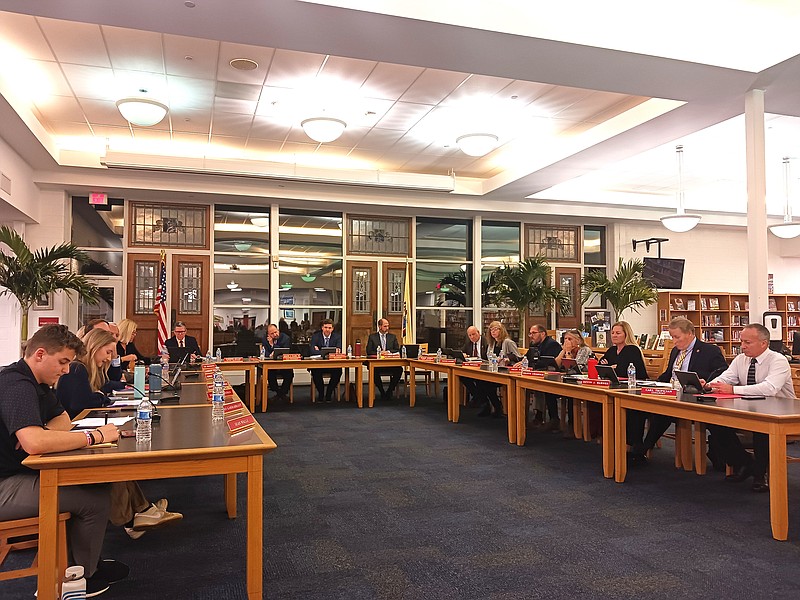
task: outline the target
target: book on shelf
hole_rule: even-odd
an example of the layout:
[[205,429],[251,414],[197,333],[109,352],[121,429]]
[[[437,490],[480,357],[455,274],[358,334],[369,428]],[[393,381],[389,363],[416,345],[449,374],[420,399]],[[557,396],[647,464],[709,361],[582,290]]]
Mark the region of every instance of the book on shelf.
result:
[[707,310],[708,308],[706,298],[702,297],[700,300],[701,302],[701,310]]
[[793,312],[796,310],[794,302],[787,302],[787,311],[792,312]]
[[777,302],[775,298],[769,298],[769,310],[774,312],[778,310],[777,307]]
[[733,310],[738,311],[740,310],[740,302],[738,301],[733,301]]
[[718,297],[713,297],[709,298],[709,306],[710,310],[719,310],[720,306],[719,299]]
[[686,305],[687,303],[687,310],[692,311],[696,310],[696,301],[693,299],[688,299]]
[[685,310],[685,307],[684,302],[682,298],[675,298],[675,310]]
[[639,336],[638,343],[638,344],[640,348],[645,349],[647,344],[648,334],[644,333],[643,333]]

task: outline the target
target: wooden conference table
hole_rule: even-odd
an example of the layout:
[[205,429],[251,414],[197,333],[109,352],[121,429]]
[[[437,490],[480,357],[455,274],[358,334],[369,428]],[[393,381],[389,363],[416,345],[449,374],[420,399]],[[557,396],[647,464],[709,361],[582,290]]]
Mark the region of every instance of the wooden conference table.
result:
[[[257,423],[254,428],[233,436],[229,435],[224,421],[212,422],[210,404],[201,405],[159,406],[161,421],[153,426],[152,441],[145,447],[138,447],[134,438],[121,438],[115,447],[89,448],[67,452],[29,456],[22,464],[40,471],[39,542],[39,562],[38,587],[40,600],[52,600],[57,597],[56,560],[57,538],[58,488],[62,486],[125,481],[224,474],[226,507],[230,517],[236,517],[236,473],[247,474],[247,560],[246,571],[248,599],[262,599],[263,592],[263,456],[276,448],[276,444]],[[201,388],[192,384],[184,387]]]
[[[355,377],[356,399],[359,408],[363,407],[362,370],[362,359],[358,358],[348,359],[343,359],[273,360],[258,361],[262,370],[262,378],[260,391],[262,406],[262,411],[266,411],[268,402],[268,374],[270,370],[323,369],[335,369],[340,368],[344,369],[346,394],[349,388],[349,368],[355,368]],[[372,407],[374,396],[374,392],[370,386],[370,407]],[[370,381],[372,381],[372,371],[370,371]],[[253,404],[250,409],[253,410]]]
[[[712,403],[700,403],[695,401],[694,396],[682,394],[677,398],[641,395],[635,392],[611,390],[615,403],[615,478],[617,482],[624,482],[627,473],[626,454],[626,411],[637,410],[693,421],[703,430],[705,424],[713,424],[768,434],[770,455],[769,465],[770,515],[773,537],[778,540],[786,540],[788,535],[787,436],[800,434],[800,400],[787,398],[768,398],[760,400],[734,399],[719,399]],[[698,463],[705,463],[705,456],[698,456]]]

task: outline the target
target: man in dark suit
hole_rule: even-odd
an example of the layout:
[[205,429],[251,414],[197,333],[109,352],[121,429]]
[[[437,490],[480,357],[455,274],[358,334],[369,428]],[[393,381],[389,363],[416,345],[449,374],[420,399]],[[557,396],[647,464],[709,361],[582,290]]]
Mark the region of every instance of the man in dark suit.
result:
[[172,336],[165,341],[166,348],[186,348],[192,359],[202,357],[202,352],[195,337],[188,336],[186,326],[183,322],[179,321],[175,323]]
[[[461,382],[482,409],[477,415],[481,417],[492,415],[492,405],[495,409],[494,414],[499,419],[502,415],[502,405],[497,395],[496,384],[481,380],[466,377],[462,377]],[[487,343],[482,337],[478,328],[470,325],[467,330],[467,340],[462,349],[467,358],[479,358],[483,360],[487,360]]]
[[[281,400],[286,400],[288,396],[293,379],[294,374],[292,369],[280,369],[282,370],[269,369],[268,374],[268,383],[269,389],[277,393],[276,399]],[[275,348],[291,348],[291,340],[288,335],[281,333],[275,324],[270,324],[267,328],[267,336],[265,344],[265,356],[268,358],[273,358],[273,352]],[[283,383],[279,386],[278,381],[279,377]]]
[[[708,381],[725,371],[728,366],[719,347],[696,339],[694,323],[683,317],[675,317],[668,325],[670,335],[674,343],[666,370],[658,377],[658,381],[665,383],[676,380],[675,371],[692,371],[697,373],[699,378]],[[631,463],[647,463],[645,454],[654,447],[659,439],[674,421],[671,417],[660,415],[646,415],[650,421],[650,427],[642,445],[636,445],[631,449],[630,457]],[[709,443],[709,456],[716,465],[714,443]]]
[[[549,336],[546,327],[540,324],[533,324],[529,330],[530,345],[526,356],[530,367],[535,368],[536,364],[540,357],[546,356],[556,358],[561,352],[562,348],[560,343]],[[543,397],[546,405],[549,417],[549,422],[542,428],[546,431],[556,431],[560,430],[560,421],[558,413],[558,395],[547,393],[535,392],[536,397],[540,399]],[[533,422],[537,422],[536,417]]]
[[[388,332],[389,326],[389,320],[381,318],[378,322],[378,331],[369,336],[366,348],[367,356],[378,355],[383,351],[395,353],[400,351],[400,346],[395,335]],[[402,376],[403,371],[403,367],[385,367],[374,369],[375,377],[375,384],[379,391],[381,400],[391,399],[394,391]],[[382,376],[389,375],[390,379],[388,389],[384,391]]]
[[[311,370],[312,380],[318,394],[320,401],[333,402],[333,395],[336,390],[342,375],[342,369],[322,369],[316,368]],[[340,352],[342,347],[342,339],[340,334],[334,331],[334,325],[333,321],[329,319],[324,319],[321,324],[321,329],[312,335],[310,343],[312,354],[320,352],[322,348],[335,348],[337,352]],[[323,377],[329,375],[329,381],[327,390],[326,392]]]

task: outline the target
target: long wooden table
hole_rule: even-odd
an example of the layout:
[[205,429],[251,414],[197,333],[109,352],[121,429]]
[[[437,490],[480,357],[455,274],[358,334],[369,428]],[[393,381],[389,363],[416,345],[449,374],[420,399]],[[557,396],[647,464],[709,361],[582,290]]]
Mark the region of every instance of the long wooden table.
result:
[[[333,369],[342,368],[344,372],[346,394],[349,386],[349,369],[355,368],[355,376],[356,400],[359,408],[363,407],[362,362],[361,358],[345,359],[324,359],[288,360],[268,360],[260,361],[261,371],[261,390],[262,412],[267,410],[268,400],[268,374],[270,370],[322,369]],[[372,407],[372,395],[369,406]]]
[[448,420],[453,420],[449,417],[452,403],[452,394],[456,393],[455,387],[449,384],[449,377],[454,365],[437,363],[429,361],[424,361],[417,359],[408,359],[407,363],[409,370],[409,406],[414,408],[416,399],[416,370],[433,372],[435,376],[435,384],[434,393],[438,398],[438,388],[439,374],[444,374],[448,376],[448,396],[447,400],[448,412]]
[[769,434],[770,517],[773,537],[778,540],[786,540],[788,535],[787,436],[800,434],[800,400],[787,398],[768,398],[763,400],[729,399],[719,399],[714,403],[697,403],[693,396],[681,394],[678,398],[647,396],[620,390],[611,390],[615,403],[615,480],[620,483],[625,481],[627,471],[626,456],[626,411],[637,410],[703,423],[719,425],[762,433]]
[[374,405],[375,395],[375,368],[382,368],[397,367],[404,368],[409,365],[409,359],[394,357],[386,358],[370,358],[362,361],[368,367],[368,405],[371,409]]
[[211,422],[211,406],[160,406],[161,422],[153,425],[152,441],[145,447],[138,447],[134,438],[120,438],[117,447],[84,449],[68,452],[29,456],[22,464],[40,471],[39,542],[39,563],[38,586],[40,600],[54,600],[57,596],[56,564],[58,499],[58,490],[61,486],[221,474],[225,476],[225,501],[229,516],[236,516],[236,473],[247,473],[247,562],[246,571],[249,600],[261,599],[263,595],[263,455],[275,449],[276,445],[258,424],[251,430],[232,436],[227,433],[225,422]]
[[249,407],[251,413],[255,413],[256,395],[257,370],[262,361],[255,359],[242,359],[240,360],[225,360],[214,363],[219,367],[220,371],[243,371],[245,375],[246,392],[245,397],[245,402]]
[[476,379],[493,383],[506,388],[508,436],[509,443],[517,443],[517,421],[518,417],[515,387],[517,380],[506,371],[489,371],[485,365],[479,368],[451,365],[451,370],[447,384],[457,391],[452,396],[448,395],[452,399],[450,402],[449,419],[457,423],[460,417],[460,403],[461,397],[460,390],[462,377]]

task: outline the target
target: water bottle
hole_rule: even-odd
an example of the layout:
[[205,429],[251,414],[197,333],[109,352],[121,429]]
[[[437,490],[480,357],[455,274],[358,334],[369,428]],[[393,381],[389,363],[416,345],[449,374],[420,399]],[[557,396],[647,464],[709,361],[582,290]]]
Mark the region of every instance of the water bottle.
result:
[[259,355],[259,359],[262,361],[266,359],[266,354],[265,345],[261,343]]
[[147,397],[144,397],[138,406],[136,412],[136,443],[146,443],[151,440],[152,430],[152,423],[153,405]]
[[437,351],[436,355],[436,359],[435,361],[436,363],[440,363],[442,358],[442,352],[441,348],[438,348]]
[[498,358],[493,352],[491,359],[491,369],[489,369],[493,372],[497,372],[498,370]]
[[220,347],[219,346],[216,350],[216,362],[221,362],[222,360],[222,352]]
[[214,382],[212,400],[212,421],[221,421],[224,417],[224,389],[225,383],[224,378],[218,367],[214,374],[213,381]]
[[406,359],[407,357],[407,350],[405,345],[404,344],[401,348],[401,358]]
[[205,358],[205,362],[208,363],[214,362],[213,361],[213,356],[210,347],[206,354]]
[[529,366],[529,362],[527,356],[528,355],[524,356],[521,362],[521,367],[523,370],[527,370]]
[[347,357],[348,359],[352,359],[353,357],[353,350],[351,345],[348,345],[347,348]]
[[84,570],[83,566],[71,566],[66,569],[63,583],[62,585],[61,600],[86,600],[86,581],[84,577]]
[[162,372],[161,376],[169,382],[169,365],[170,367],[169,358],[169,353],[166,347],[163,347],[161,354],[160,363],[162,368]]
[[628,380],[627,381],[628,389],[636,389],[636,368],[633,363],[629,363],[627,370],[627,376]]

